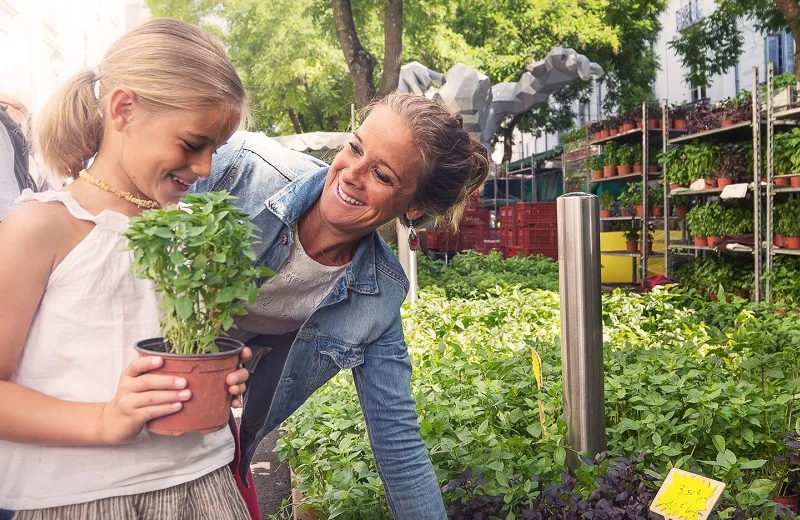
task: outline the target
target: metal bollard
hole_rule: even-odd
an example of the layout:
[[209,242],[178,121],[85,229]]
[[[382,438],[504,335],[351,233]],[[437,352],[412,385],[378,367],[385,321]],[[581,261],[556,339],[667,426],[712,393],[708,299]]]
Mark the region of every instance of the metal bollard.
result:
[[[562,360],[564,411],[567,427],[567,443],[574,450],[592,457],[606,449],[604,406],[603,351],[600,248],[599,231],[599,205],[597,196],[583,193],[572,193],[557,198],[557,207]],[[567,466],[574,470],[582,464],[576,454],[568,450]]]

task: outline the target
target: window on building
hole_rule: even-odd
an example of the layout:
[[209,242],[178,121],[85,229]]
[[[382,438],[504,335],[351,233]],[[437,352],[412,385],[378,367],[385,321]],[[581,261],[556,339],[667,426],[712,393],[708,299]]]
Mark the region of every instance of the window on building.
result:
[[692,102],[698,102],[703,100],[707,98],[706,86],[701,86],[703,87],[698,87],[692,88],[691,93],[691,98]]
[[768,63],[773,63],[775,75],[786,72],[794,72],[793,68],[795,52],[795,48],[794,39],[790,31],[785,31],[777,35],[770,35],[765,38],[765,65]]

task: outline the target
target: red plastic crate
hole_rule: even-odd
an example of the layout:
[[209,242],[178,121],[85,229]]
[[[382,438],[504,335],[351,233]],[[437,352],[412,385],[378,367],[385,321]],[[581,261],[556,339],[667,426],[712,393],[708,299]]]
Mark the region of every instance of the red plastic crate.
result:
[[522,248],[557,248],[558,244],[557,229],[534,227],[517,228],[516,237],[516,245]]
[[459,235],[454,233],[449,233],[442,231],[429,231],[427,233],[427,245],[428,249],[443,250],[455,251],[459,244]]
[[503,206],[499,208],[499,220],[501,224],[501,228],[505,228],[509,229],[516,228],[517,224],[516,217],[516,213],[515,206]]
[[488,226],[490,219],[490,210],[474,210],[472,211],[465,211],[462,218],[462,226]]
[[517,203],[515,212],[518,226],[541,225],[546,224],[555,228],[557,221],[557,216],[556,203],[552,202],[540,202],[538,203]]
[[516,246],[516,234],[515,229],[508,229],[500,228],[500,240],[501,245],[508,247],[509,246]]

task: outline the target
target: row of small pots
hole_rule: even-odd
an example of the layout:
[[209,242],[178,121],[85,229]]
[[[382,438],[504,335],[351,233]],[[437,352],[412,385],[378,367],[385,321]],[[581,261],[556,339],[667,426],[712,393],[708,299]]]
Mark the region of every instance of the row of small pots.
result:
[[[640,253],[640,241],[626,241],[626,251],[632,253]],[[651,241],[648,245],[648,254],[650,255],[654,254],[652,247],[653,245]]]
[[[715,179],[703,179],[705,184],[705,189],[718,188],[723,188],[726,186],[733,184],[733,179],[727,178],[719,178]],[[682,187],[687,187],[677,183],[671,183],[669,186],[671,190],[675,190]]]
[[[621,133],[625,133],[637,129],[642,129],[643,125],[642,121],[638,121],[635,123],[626,123],[617,128],[604,129],[594,133],[594,139],[599,140],[615,136]],[[668,119],[668,126],[670,129],[683,130],[687,129],[687,121],[684,119]],[[648,129],[661,129],[663,120],[661,119],[650,118],[648,121]]]
[[693,239],[694,245],[698,247],[709,247],[714,248],[718,243],[721,239],[721,236],[714,236],[702,237],[695,236]]
[[[641,173],[643,173],[643,165],[619,165],[615,166],[611,165],[607,165],[601,170],[592,170],[592,174],[593,180],[598,180],[604,178],[609,178],[619,176]],[[658,166],[648,166],[648,173],[658,173]]]
[[[775,186],[779,186],[784,187],[789,186],[796,187],[800,187],[800,175],[782,175],[774,177],[774,182]],[[763,180],[766,182],[766,179]]]
[[780,234],[776,234],[773,239],[773,243],[776,247],[792,249],[800,249],[800,237],[786,237]]

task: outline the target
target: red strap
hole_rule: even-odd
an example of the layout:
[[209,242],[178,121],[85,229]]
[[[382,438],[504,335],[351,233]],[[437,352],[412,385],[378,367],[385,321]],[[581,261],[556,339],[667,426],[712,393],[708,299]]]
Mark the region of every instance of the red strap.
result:
[[228,465],[233,473],[237,486],[244,500],[250,515],[251,520],[262,520],[259,507],[257,495],[252,472],[249,468],[246,477],[249,487],[246,487],[240,477],[238,469],[241,459],[241,451],[239,435],[239,430],[232,414],[229,420],[229,425],[235,441],[235,453],[234,460]]

